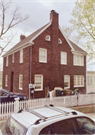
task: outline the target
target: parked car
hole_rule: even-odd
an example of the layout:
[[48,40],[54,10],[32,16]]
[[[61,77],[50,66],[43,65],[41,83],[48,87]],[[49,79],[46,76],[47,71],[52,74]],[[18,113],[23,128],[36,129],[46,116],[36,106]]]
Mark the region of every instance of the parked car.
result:
[[19,113],[15,114],[12,114],[11,116],[5,123],[2,127],[0,131],[1,133],[0,135],[35,135],[56,134],[54,135],[63,134],[95,134],[95,120],[92,119],[86,115],[82,113],[68,108],[60,107],[56,107],[52,105],[46,105],[46,106],[36,109],[28,109],[25,111],[21,111],[20,109]]
[[15,101],[15,98],[19,98],[20,101],[25,100],[27,100],[27,97],[25,95],[16,93],[12,93],[4,89],[0,89],[0,103],[12,102]]

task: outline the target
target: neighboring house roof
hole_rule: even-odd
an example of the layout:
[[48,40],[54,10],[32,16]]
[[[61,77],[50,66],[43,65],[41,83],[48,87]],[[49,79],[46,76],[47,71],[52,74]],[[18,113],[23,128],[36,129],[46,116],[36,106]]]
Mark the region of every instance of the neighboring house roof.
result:
[[[34,45],[33,40],[36,38],[45,30],[51,25],[51,22],[47,24],[42,27],[30,35],[24,39],[22,40],[18,43],[12,48],[3,55],[3,57],[4,57],[13,53],[21,49],[22,48],[33,45],[33,43]],[[87,54],[87,53],[75,44],[66,37],[66,36],[62,31],[60,27],[59,28],[59,29],[68,43],[70,45],[72,53],[73,52],[81,53],[85,55]]]

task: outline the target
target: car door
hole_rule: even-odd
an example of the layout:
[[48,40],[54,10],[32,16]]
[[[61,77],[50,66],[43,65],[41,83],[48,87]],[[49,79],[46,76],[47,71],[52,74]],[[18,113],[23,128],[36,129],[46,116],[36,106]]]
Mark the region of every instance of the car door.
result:
[[0,91],[0,103],[3,103],[8,102],[8,98],[9,94],[8,93],[4,91]]

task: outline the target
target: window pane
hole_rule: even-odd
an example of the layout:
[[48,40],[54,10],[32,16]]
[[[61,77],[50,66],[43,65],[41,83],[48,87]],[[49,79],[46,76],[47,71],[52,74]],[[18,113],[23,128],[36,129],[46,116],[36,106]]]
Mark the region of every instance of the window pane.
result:
[[41,75],[35,75],[35,89],[38,90],[36,89],[41,90],[42,90],[43,80],[43,76]]
[[41,49],[40,47],[39,52],[39,62],[47,62],[47,50],[45,49]]

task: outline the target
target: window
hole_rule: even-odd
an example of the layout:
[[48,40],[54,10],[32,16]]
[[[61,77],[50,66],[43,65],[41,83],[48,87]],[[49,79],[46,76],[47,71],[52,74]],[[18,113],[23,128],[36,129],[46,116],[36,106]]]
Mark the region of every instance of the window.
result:
[[78,134],[78,130],[75,119],[65,119],[67,120],[62,120],[54,123],[44,128],[40,131],[39,135],[48,135],[46,134],[52,135],[50,134],[57,135],[61,135],[66,134],[64,135],[69,134]]
[[88,86],[92,86],[92,76],[87,76],[87,84]]
[[22,91],[23,87],[23,75],[21,73],[19,76],[19,89],[21,89]]
[[8,84],[8,75],[6,75],[5,78],[5,85],[7,88]]
[[62,44],[62,41],[59,37],[58,39],[58,43],[61,44]]
[[95,134],[95,122],[94,122],[89,119],[84,117],[79,117],[81,118],[76,118],[78,125],[80,133],[81,134],[87,134],[85,135],[91,134]]
[[14,63],[14,52],[12,55],[12,63]]
[[20,53],[20,63],[23,63],[23,50],[21,48]]
[[64,88],[70,88],[70,76],[68,75],[64,75]]
[[35,90],[43,90],[43,75],[35,75]]
[[74,54],[73,57],[73,65],[84,66],[84,57],[85,56],[81,55]]
[[74,87],[84,87],[84,76],[82,75],[74,75]]
[[8,55],[6,58],[6,66],[8,66]]
[[50,35],[47,35],[45,38],[46,41],[50,41]]
[[46,63],[47,63],[47,49],[45,49],[39,48],[39,62]]
[[67,53],[65,52],[61,52],[61,64],[63,65],[67,65]]

